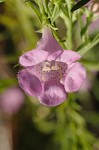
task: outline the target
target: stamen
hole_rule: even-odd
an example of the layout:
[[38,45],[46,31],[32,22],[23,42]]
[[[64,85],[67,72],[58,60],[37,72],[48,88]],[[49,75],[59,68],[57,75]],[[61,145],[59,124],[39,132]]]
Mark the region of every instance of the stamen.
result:
[[51,70],[58,70],[61,69],[57,66],[53,66],[52,65]]
[[49,72],[51,70],[50,66],[52,65],[48,62],[46,62],[45,61],[44,66],[42,70],[44,72]]
[[49,62],[45,62],[42,70],[44,72],[48,72],[52,70],[59,70],[60,69],[56,64],[51,66],[51,63]]
[[58,62],[52,61],[51,62],[47,61],[45,62],[44,63],[41,70],[41,77],[42,81],[45,81],[43,82],[48,81],[52,81],[50,82],[56,81],[54,82],[61,80],[63,78],[65,70],[66,68],[63,66],[64,65]]

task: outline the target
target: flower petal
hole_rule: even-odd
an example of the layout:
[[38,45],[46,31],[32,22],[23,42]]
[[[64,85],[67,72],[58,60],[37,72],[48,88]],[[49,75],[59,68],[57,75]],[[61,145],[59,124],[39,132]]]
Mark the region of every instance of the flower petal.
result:
[[27,67],[28,66],[32,66],[42,62],[43,61],[47,59],[48,54],[49,53],[41,50],[32,50],[28,52],[27,52],[20,57],[19,62],[22,66]]
[[66,50],[62,51],[58,51],[53,53],[48,56],[47,60],[52,61],[52,60],[68,63],[66,64],[70,64],[80,59],[81,57],[77,52],[70,50]]
[[20,71],[18,75],[19,84],[22,89],[28,94],[32,96],[39,96],[41,94],[42,90],[42,86],[40,81],[39,78],[29,72],[25,69],[24,69]]
[[48,56],[47,60],[50,61],[54,61],[52,60],[57,61],[59,59],[63,52],[63,50],[58,50],[60,51],[57,51],[53,53],[52,53],[49,55]]
[[74,92],[78,90],[83,82],[86,76],[86,71],[84,67],[79,63],[78,62],[73,64],[72,65],[72,66],[70,70],[68,71],[64,82],[66,82],[64,84],[66,92]]
[[45,82],[45,90],[43,94],[39,98],[40,103],[42,103],[44,105],[54,107],[52,106],[56,106],[62,103],[66,100],[67,96],[66,92],[65,91],[64,86],[61,84],[46,84]]
[[65,62],[65,63],[69,64],[74,62],[80,59],[81,57],[77,52],[70,50],[64,50],[62,54],[58,57],[57,61]]
[[41,40],[37,43],[37,48],[35,49],[40,49],[48,52],[51,53],[55,52],[59,50],[64,50],[62,48],[53,36],[51,32],[51,29],[47,27],[43,29],[45,30],[43,31]]

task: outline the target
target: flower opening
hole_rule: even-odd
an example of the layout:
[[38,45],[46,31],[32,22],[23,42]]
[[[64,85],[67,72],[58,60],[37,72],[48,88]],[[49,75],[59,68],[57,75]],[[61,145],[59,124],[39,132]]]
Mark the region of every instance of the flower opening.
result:
[[77,91],[80,87],[83,81],[86,76],[86,72],[84,67],[78,62],[77,62],[81,57],[79,54],[71,50],[63,50],[56,40],[53,36],[50,29],[49,28],[45,28],[41,39],[38,43],[36,49],[31,51],[27,52],[20,57],[20,64],[26,68],[20,71],[18,75],[19,83],[22,89],[28,94],[32,96],[37,96],[40,102],[41,103],[47,106],[56,106],[62,103],[63,102],[67,99],[67,93]]

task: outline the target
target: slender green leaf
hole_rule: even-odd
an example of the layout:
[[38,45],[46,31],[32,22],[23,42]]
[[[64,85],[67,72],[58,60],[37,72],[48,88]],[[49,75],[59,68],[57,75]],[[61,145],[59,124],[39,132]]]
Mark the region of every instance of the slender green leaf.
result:
[[89,2],[91,0],[83,0],[79,1],[76,5],[75,4],[71,10],[72,12],[80,8]]
[[38,17],[41,22],[42,20],[42,19],[41,15],[39,11],[39,9],[36,3],[34,2],[29,1],[25,1],[34,11]]
[[44,0],[43,3],[44,8],[46,13],[50,12],[49,11],[48,4],[48,0]]
[[53,23],[55,20],[56,20],[59,15],[60,11],[59,5],[56,4],[53,11],[51,19]]

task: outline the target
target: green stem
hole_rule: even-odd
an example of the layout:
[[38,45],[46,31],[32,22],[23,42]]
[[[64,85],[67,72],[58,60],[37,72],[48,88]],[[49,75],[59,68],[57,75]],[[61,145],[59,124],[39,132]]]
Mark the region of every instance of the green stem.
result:
[[67,27],[67,33],[68,45],[68,49],[72,49],[73,47],[72,41],[73,43],[72,38],[72,20],[70,19],[68,24],[70,25]]
[[58,36],[57,32],[54,30],[53,33],[56,39],[65,50],[65,45],[64,44],[60,39]]
[[63,19],[67,29],[67,35],[66,39],[67,43],[65,44],[68,46],[65,46],[69,49],[73,49],[73,45],[72,32],[73,32],[72,29],[72,13],[70,11],[70,6],[66,7],[68,8],[68,12],[66,12],[63,8],[62,11],[61,15],[60,15],[62,19]]

